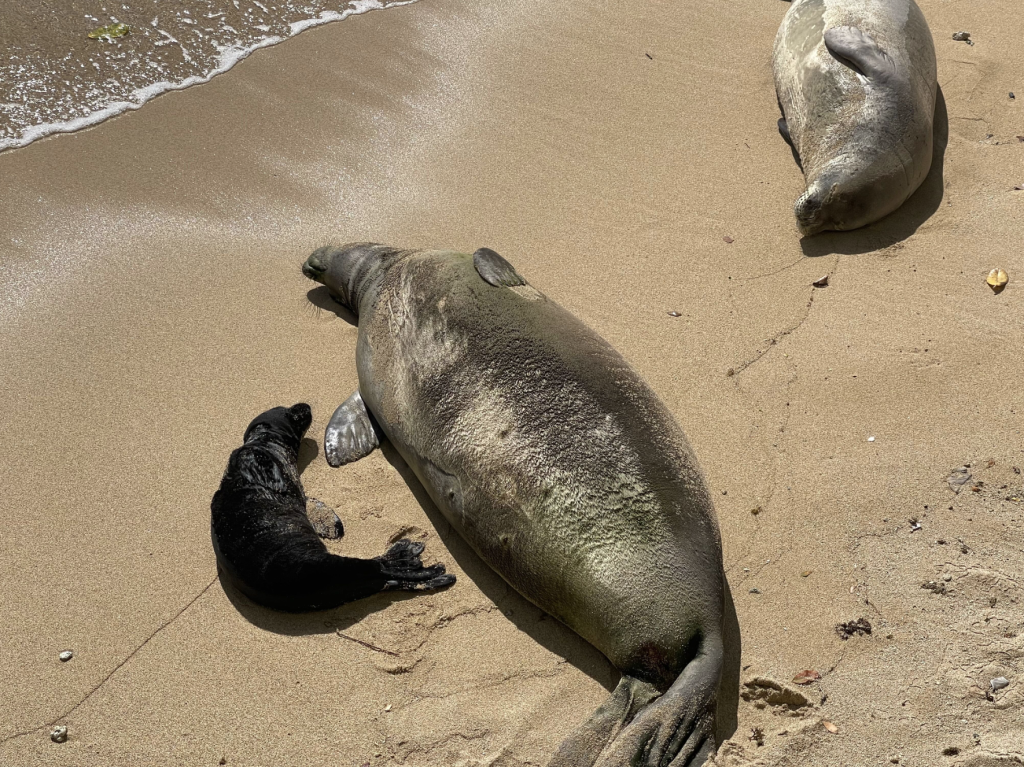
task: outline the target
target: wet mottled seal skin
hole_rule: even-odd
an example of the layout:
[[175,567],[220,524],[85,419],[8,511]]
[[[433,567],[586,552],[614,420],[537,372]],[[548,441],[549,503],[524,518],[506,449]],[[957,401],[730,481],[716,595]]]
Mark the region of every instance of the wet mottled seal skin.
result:
[[773,65],[777,95],[784,116],[778,128],[799,156],[808,189],[793,206],[799,230],[806,236],[825,230],[851,230],[874,222],[900,207],[926,178],[932,161],[933,125],[936,97],[936,61],[932,37],[924,17],[914,0],[794,0],[783,20],[775,41]]
[[713,720],[722,661],[723,579],[719,531],[702,475],[681,430],[663,404],[617,352],[580,321],[532,287],[497,253],[483,248],[472,255],[449,252],[402,251],[371,243],[320,249],[305,262],[303,273],[322,284],[358,318],[357,363],[359,390],[340,407],[327,430],[339,444],[325,446],[349,461],[373,450],[377,425],[409,464],[445,517],[511,586],[600,649],[623,674],[609,700],[562,745],[551,767],[660,767],[702,764],[714,750]]
[[307,501],[298,475],[297,460],[299,445],[311,421],[310,407],[302,402],[290,408],[278,407],[259,415],[246,429],[243,445],[231,454],[224,478],[211,503],[211,534],[221,576],[238,590],[259,604],[285,611],[305,611],[330,608],[389,589],[416,590],[437,588],[454,583],[454,576],[445,574],[444,565],[423,567],[419,557],[424,544],[402,540],[392,546],[382,557],[366,560],[330,554],[319,537],[341,537],[341,522],[318,501],[310,511],[319,523],[320,536],[307,514]]

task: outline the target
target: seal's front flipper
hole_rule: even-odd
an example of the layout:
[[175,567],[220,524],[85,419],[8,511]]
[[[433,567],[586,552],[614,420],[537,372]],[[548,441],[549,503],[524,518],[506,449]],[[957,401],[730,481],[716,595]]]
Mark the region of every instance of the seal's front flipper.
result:
[[882,50],[872,38],[857,28],[849,26],[840,26],[827,30],[824,34],[824,42],[831,55],[841,63],[853,69],[872,81],[884,82],[896,75],[896,66],[891,57]]
[[525,279],[519,275],[511,264],[496,252],[488,248],[480,248],[473,255],[473,260],[476,270],[485,281],[493,286],[500,287],[510,287],[526,285]]
[[327,461],[333,468],[353,462],[371,453],[380,444],[376,428],[358,390],[336,409],[325,429],[324,448]]
[[779,132],[782,137],[790,147],[793,147],[793,141],[789,131],[788,124],[784,117],[779,119],[777,123]]
[[779,119],[777,124],[778,126],[779,133],[789,146],[793,155],[794,159],[801,171],[803,171],[803,165],[790,133],[787,120],[785,117]]
[[446,574],[446,567],[442,564],[424,567],[420,558],[425,544],[404,539],[392,545],[386,553],[376,559],[381,565],[384,576],[388,579],[384,589],[414,591],[438,589],[452,585],[456,580],[454,575]]
[[333,509],[315,498],[307,497],[306,502],[306,515],[318,536],[325,539],[338,539],[344,536],[344,528],[342,522]]

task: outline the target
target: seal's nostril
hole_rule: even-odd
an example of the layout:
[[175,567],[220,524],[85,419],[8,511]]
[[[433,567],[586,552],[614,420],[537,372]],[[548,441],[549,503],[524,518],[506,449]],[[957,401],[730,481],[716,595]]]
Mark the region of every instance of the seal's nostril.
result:
[[302,272],[305,277],[321,282],[321,278],[326,272],[326,268],[320,260],[314,256],[310,256],[302,266]]

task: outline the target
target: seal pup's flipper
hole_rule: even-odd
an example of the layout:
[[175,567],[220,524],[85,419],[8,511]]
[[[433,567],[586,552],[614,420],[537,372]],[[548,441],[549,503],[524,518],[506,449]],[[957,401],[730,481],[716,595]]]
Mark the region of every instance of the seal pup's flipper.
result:
[[380,445],[375,426],[358,390],[337,408],[326,426],[324,444],[325,456],[329,465],[336,467],[353,462],[366,456]]
[[485,281],[495,287],[511,287],[527,285],[526,281],[514,268],[509,262],[496,252],[488,248],[479,248],[473,255],[473,260],[476,270]]
[[872,38],[856,27],[842,26],[829,29],[824,34],[824,43],[830,54],[841,63],[858,72],[870,80],[877,82],[884,82],[892,78],[896,73],[896,67],[892,58],[882,50]]
[[[455,584],[456,576],[447,574],[444,564],[424,566],[419,556],[423,549],[423,543],[400,541],[389,548],[383,555],[370,559],[344,557],[327,552],[319,541],[302,538],[293,534],[290,539],[280,538],[276,550],[268,551],[269,557],[265,567],[245,580],[235,580],[235,586],[253,601],[278,610],[300,612],[328,609],[387,590],[420,591],[440,589]],[[313,541],[320,545],[314,549]]]
[[307,497],[306,502],[306,515],[318,536],[325,539],[338,539],[344,536],[344,530],[343,523],[332,508],[315,498]]
[[384,555],[375,559],[381,563],[384,575],[389,578],[384,589],[412,591],[439,589],[455,583],[455,575],[447,574],[444,564],[423,567],[420,556],[426,546],[421,542],[415,542],[404,539],[392,545]]

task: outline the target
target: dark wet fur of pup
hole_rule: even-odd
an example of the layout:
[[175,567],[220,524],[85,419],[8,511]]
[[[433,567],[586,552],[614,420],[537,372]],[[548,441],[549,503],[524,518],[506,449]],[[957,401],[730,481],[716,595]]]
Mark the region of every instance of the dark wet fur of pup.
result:
[[[444,564],[423,567],[420,557],[424,544],[405,540],[393,544],[384,555],[368,560],[330,554],[307,515],[307,500],[299,476],[297,464],[299,445],[312,420],[310,407],[301,402],[289,408],[277,407],[262,413],[247,426],[241,447],[232,452],[220,487],[211,503],[211,533],[221,578],[256,603],[279,610],[298,612],[330,608],[386,590],[430,590],[454,584],[455,576],[446,574]],[[335,517],[334,536],[340,535],[340,522]],[[330,534],[321,524],[321,533]]]

